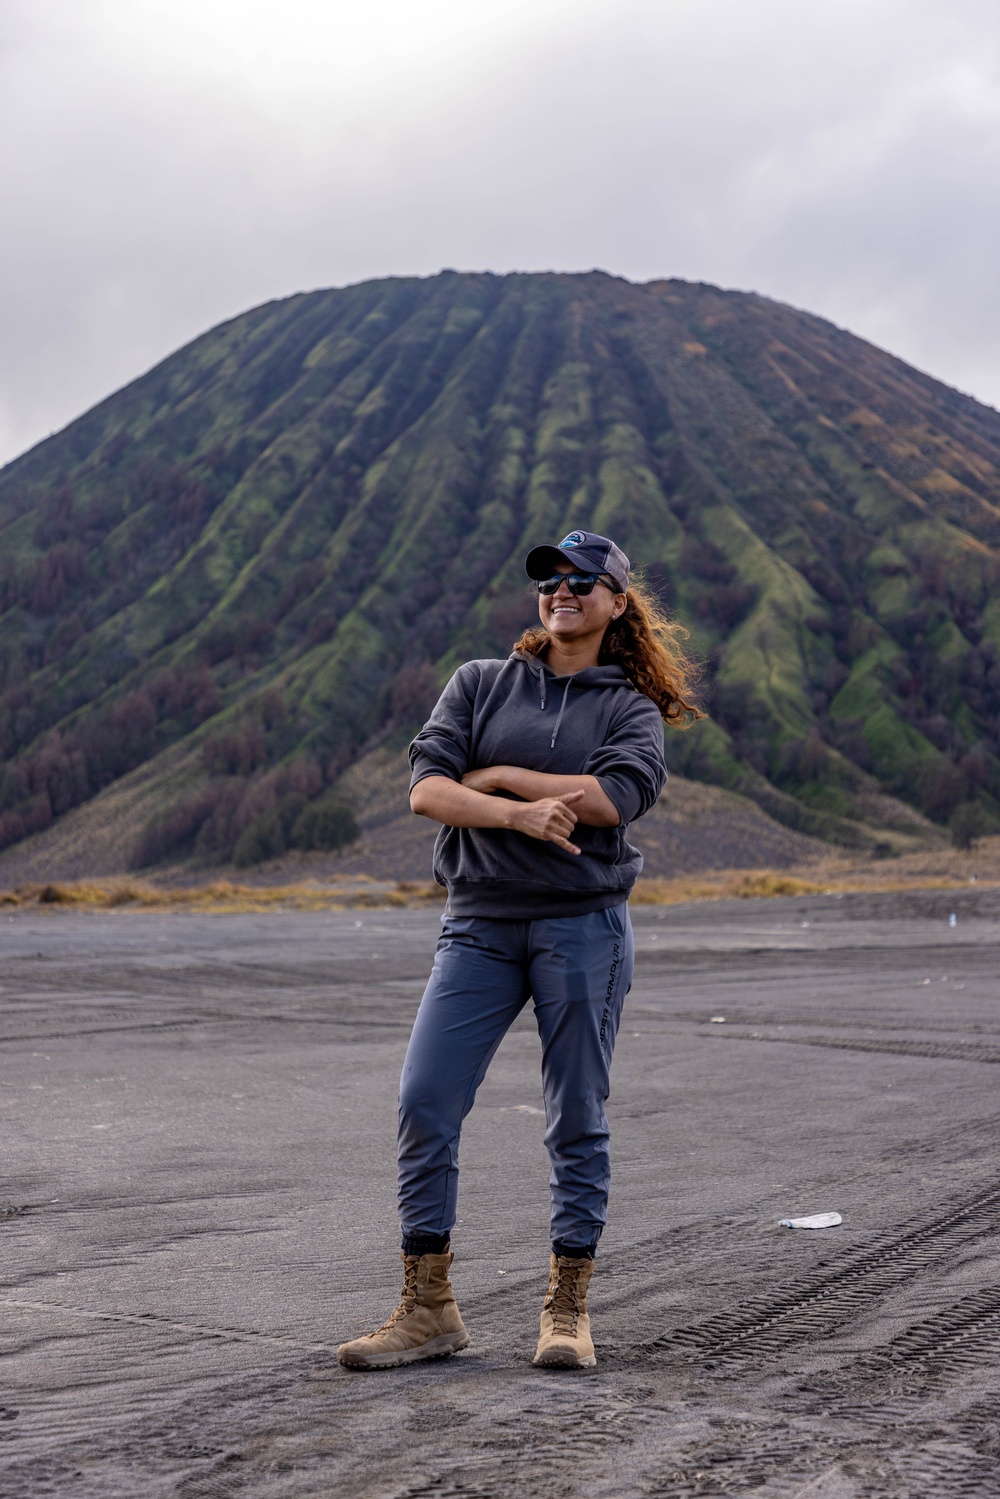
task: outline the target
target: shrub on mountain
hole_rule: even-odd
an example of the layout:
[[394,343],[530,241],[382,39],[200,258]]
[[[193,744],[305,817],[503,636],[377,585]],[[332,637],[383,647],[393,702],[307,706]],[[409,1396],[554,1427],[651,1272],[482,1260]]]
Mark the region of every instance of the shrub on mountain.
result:
[[159,720],[173,721],[184,731],[190,730],[216,714],[222,706],[222,699],[208,666],[201,665],[191,668],[180,668],[159,673],[150,680],[147,690],[156,708]]
[[293,848],[305,850],[333,850],[354,842],[360,834],[353,812],[346,804],[329,794],[309,803],[301,793],[291,792],[281,798],[275,806],[259,815],[244,828],[236,842],[232,855],[233,867],[243,868],[277,857]]
[[247,809],[248,787],[245,781],[234,777],[220,779],[209,784],[213,794],[213,803],[210,811],[199,829],[194,846],[195,856],[200,860],[212,863],[228,862],[242,829],[257,815],[257,807]]
[[967,801],[960,804],[950,817],[948,825],[953,846],[957,849],[964,851],[973,849],[978,839],[988,834],[993,829],[988,818],[981,807],[974,802]]
[[279,856],[287,850],[279,825],[272,815],[267,818],[257,820],[244,830],[237,841],[232,857],[232,863],[235,868],[245,868]]
[[725,633],[729,633],[746,618],[758,598],[758,589],[751,584],[741,584],[737,582],[725,582],[692,591],[692,610],[700,618],[712,623]]
[[262,729],[257,720],[249,720],[207,738],[202,748],[202,764],[209,774],[227,776],[247,776],[268,763],[268,757]]
[[[19,802],[44,793],[55,817],[87,800],[102,788],[144,762],[159,749],[217,712],[222,701],[209,672],[203,667],[161,673],[149,683],[62,733],[53,733],[30,754],[8,764],[0,777],[0,810],[21,810]],[[10,688],[0,703],[0,754],[12,755],[24,737],[23,719],[31,711],[30,693]],[[8,818],[0,828],[0,848],[28,834],[15,834],[20,822]],[[26,814],[29,831],[38,831],[38,813]]]
[[294,846],[302,849],[333,850],[347,845],[357,840],[360,830],[350,807],[331,793],[303,807],[291,832]]
[[817,731],[813,729],[806,737],[788,740],[781,746],[774,776],[775,783],[784,789],[794,789],[816,782],[822,783],[829,779],[830,752]]
[[234,847],[232,861],[235,868],[243,868],[283,854],[290,847],[297,846],[294,833],[298,820],[306,805],[306,799],[301,793],[291,792],[283,797],[273,808],[257,817],[243,830]]
[[20,588],[21,601],[30,613],[39,616],[51,615],[60,607],[70,591],[86,579],[88,571],[87,553],[78,541],[56,544],[26,570]]
[[47,794],[43,793],[16,808],[0,813],[0,849],[47,828],[52,821],[52,808]]
[[963,755],[959,761],[959,768],[966,780],[967,785],[974,791],[984,790],[996,796],[1000,791],[1000,765],[985,743],[979,742]]
[[[359,830],[355,817],[346,804],[329,794],[309,803],[300,791],[285,794],[273,805],[260,812],[242,828],[232,849],[232,862],[235,868],[244,868],[277,857],[291,849],[314,850],[331,850],[345,846],[358,838]],[[248,809],[244,802],[243,813]]]
[[289,715],[288,705],[279,686],[272,686],[264,692],[259,701],[258,711],[263,728],[268,733],[281,728],[287,723]]
[[184,799],[165,814],[153,819],[146,825],[137,842],[130,863],[131,869],[140,869],[160,863],[166,858],[191,852],[199,833],[206,822],[218,808],[221,787],[215,783]]
[[[303,735],[301,720],[293,717],[281,688],[274,686],[245,706],[240,717],[233,719],[206,740],[202,749],[202,765],[212,775],[233,775],[246,777],[269,766],[276,766],[292,752]],[[312,788],[313,792],[320,788],[318,783]]]
[[414,665],[402,667],[394,680],[390,701],[390,717],[393,724],[423,724],[430,715],[440,695],[441,685],[438,675],[429,661],[422,661]]
[[215,665],[232,659],[242,668],[259,662],[272,642],[273,632],[270,621],[265,617],[247,612],[231,618],[220,619],[205,629],[201,639],[199,653],[208,664]]
[[724,553],[712,542],[687,535],[684,541],[681,554],[680,565],[682,575],[693,576],[708,582],[727,583],[734,581],[737,576],[737,570],[726,558]]
[[86,761],[88,781],[93,792],[138,766],[157,749],[155,732],[157,720],[156,707],[146,689],[137,689],[118,701],[103,715],[87,720],[71,735]]
[[239,868],[278,856],[290,848],[336,847],[358,835],[352,816],[337,803],[339,816],[330,816],[329,796],[314,800],[323,789],[323,774],[313,755],[302,752],[290,764],[245,778],[238,775],[219,776],[147,824],[137,843],[131,863],[133,868],[145,868],[171,856],[193,855],[208,864],[233,861]]
[[43,666],[60,662],[76,644],[83,632],[83,618],[81,610],[77,609],[64,618],[56,622],[44,645]]
[[1000,753],[1000,645],[991,640],[983,643],[968,653],[964,661],[962,679],[963,695],[970,708],[985,725],[995,753]]
[[307,751],[296,757],[288,767],[288,789],[293,792],[299,792],[308,799],[315,797],[323,788],[324,780],[322,771],[314,756]]
[[329,610],[321,610],[311,618],[308,626],[307,635],[310,645],[320,644],[331,638],[335,633],[340,622],[336,614]]
[[28,792],[47,797],[53,816],[59,816],[86,798],[89,788],[86,762],[79,749],[71,739],[64,740],[55,734],[32,758],[27,767]]
[[918,797],[921,810],[932,820],[941,823],[947,823],[962,802],[967,790],[965,778],[956,766],[945,760],[939,760],[924,765],[918,777]]

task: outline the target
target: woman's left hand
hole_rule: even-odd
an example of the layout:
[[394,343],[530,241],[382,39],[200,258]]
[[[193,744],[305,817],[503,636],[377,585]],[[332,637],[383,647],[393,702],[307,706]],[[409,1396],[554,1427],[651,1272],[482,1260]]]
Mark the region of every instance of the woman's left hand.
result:
[[487,794],[491,794],[501,789],[499,775],[501,767],[487,767],[468,772],[462,777],[462,784],[472,790]]

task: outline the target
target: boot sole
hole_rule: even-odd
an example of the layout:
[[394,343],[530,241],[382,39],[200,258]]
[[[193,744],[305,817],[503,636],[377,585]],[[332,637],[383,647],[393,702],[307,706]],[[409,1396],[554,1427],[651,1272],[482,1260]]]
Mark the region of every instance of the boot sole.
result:
[[596,1367],[597,1362],[596,1355],[580,1357],[564,1353],[550,1353],[536,1356],[533,1362],[533,1367],[548,1368],[564,1368],[587,1369]]
[[406,1365],[414,1362],[444,1358],[467,1347],[471,1340],[467,1333],[441,1335],[414,1349],[394,1351],[383,1354],[342,1356],[338,1352],[338,1360],[342,1366],[357,1369],[383,1369]]

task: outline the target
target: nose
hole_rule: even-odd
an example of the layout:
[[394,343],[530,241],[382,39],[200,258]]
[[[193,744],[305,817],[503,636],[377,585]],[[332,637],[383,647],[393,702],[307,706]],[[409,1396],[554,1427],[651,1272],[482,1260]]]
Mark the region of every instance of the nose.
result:
[[574,596],[569,588],[565,578],[563,578],[553,597],[565,600],[569,599],[573,599]]

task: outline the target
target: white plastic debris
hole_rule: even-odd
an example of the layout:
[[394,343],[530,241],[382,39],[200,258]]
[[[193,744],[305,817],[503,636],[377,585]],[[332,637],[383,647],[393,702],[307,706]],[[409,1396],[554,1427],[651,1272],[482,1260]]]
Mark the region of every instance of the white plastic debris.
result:
[[780,1220],[779,1226],[795,1229],[824,1229],[840,1225],[843,1220],[840,1214],[836,1212],[829,1212],[792,1219]]
[[716,1024],[720,1024],[725,1023],[725,1017],[721,1015],[718,1015],[710,1017],[710,1023]]
[[949,915],[949,927],[954,928],[957,924],[957,916],[954,912]]

